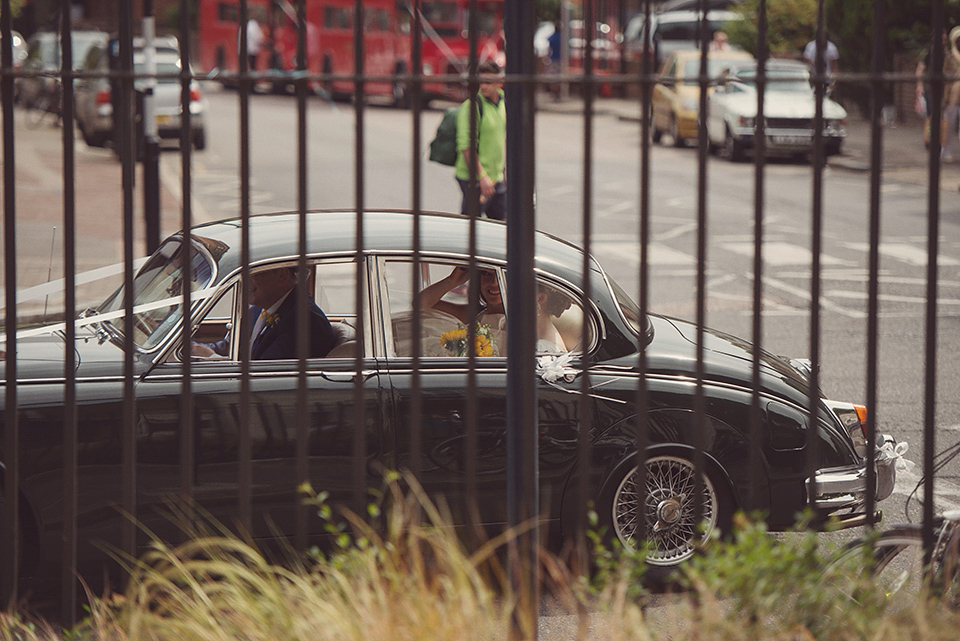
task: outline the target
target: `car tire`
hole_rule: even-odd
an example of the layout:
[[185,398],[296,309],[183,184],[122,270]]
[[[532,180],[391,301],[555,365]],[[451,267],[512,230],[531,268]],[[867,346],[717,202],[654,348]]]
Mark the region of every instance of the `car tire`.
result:
[[706,526],[701,533],[694,519],[695,501],[689,496],[695,484],[696,470],[694,464],[682,455],[667,453],[650,456],[646,461],[646,493],[642,492],[638,486],[638,467],[632,458],[621,464],[606,483],[599,503],[601,524],[608,528],[608,537],[626,547],[636,547],[636,532],[641,520],[639,509],[644,496],[647,528],[647,539],[651,546],[647,555],[647,577],[654,583],[668,582],[678,566],[692,557],[702,543],[730,531],[733,511],[733,500],[725,484],[717,482],[708,473],[701,473],[703,497],[701,505],[702,523]]
[[195,150],[201,151],[206,148],[206,141],[205,130],[201,129],[194,132],[192,138],[193,146]]
[[662,135],[663,133],[656,125],[651,122],[651,139],[653,143],[660,143],[662,139]]
[[[398,109],[410,109],[410,97],[407,82],[398,79],[394,82],[392,91],[393,95],[393,106]],[[395,73],[398,75],[405,75],[407,71],[404,64],[397,64]]]
[[683,148],[686,146],[686,142],[684,138],[679,135],[679,127],[675,115],[672,115],[670,122],[670,132],[669,132],[673,142],[673,146],[677,148]]
[[107,135],[102,132],[96,134],[89,132],[86,128],[81,125],[78,125],[83,139],[86,144],[91,147],[101,148],[105,147],[108,139]]
[[727,127],[724,145],[721,150],[724,158],[732,162],[739,162],[743,160],[744,154],[742,143],[736,140],[728,128]]

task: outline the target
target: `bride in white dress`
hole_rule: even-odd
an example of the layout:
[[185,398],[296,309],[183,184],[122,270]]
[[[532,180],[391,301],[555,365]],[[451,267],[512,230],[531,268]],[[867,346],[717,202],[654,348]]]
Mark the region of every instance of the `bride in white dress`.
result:
[[539,284],[537,290],[537,334],[536,353],[564,353],[569,351],[561,335],[553,321],[553,317],[558,317],[571,306],[572,302],[569,297],[545,285]]

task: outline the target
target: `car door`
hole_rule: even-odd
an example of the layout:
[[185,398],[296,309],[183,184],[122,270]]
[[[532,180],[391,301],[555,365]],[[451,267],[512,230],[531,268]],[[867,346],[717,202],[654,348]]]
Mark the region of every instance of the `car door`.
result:
[[[305,418],[308,477],[315,491],[328,493],[330,504],[349,503],[354,495],[354,443],[358,416],[354,390],[358,377],[362,384],[362,420],[366,445],[365,477],[367,485],[379,486],[378,463],[386,455],[382,435],[384,427],[383,403],[376,363],[372,357],[365,357],[359,374],[353,356],[307,359],[305,374],[307,410],[303,415],[298,404],[299,369],[297,359],[250,362],[248,402],[243,403],[237,331],[241,315],[239,282],[235,279],[225,286],[208,312],[201,318],[197,332],[205,332],[207,326],[223,326],[223,318],[230,318],[230,354],[226,357],[192,361],[195,499],[218,522],[231,526],[239,519],[242,419],[246,415],[249,429],[252,480],[253,532],[254,538],[271,538],[276,534],[293,536],[299,503],[297,464],[299,448],[298,429]],[[179,408],[182,385],[180,349],[173,350],[167,360],[153,369],[137,387],[142,427],[138,444],[141,464],[165,466],[174,461],[179,474]],[[313,296],[334,324],[355,322],[356,263],[350,259],[312,262],[311,275]],[[307,524],[310,537],[322,535],[325,525],[314,513]],[[360,335],[369,336],[369,324]]]
[[[474,481],[480,519],[495,531],[506,522],[506,402],[507,374],[505,321],[501,329],[493,314],[481,314],[478,332],[492,338],[492,350],[475,359],[475,368],[471,377],[469,359],[461,350],[465,326],[456,319],[431,308],[421,310],[421,356],[419,360],[419,441],[415,440],[412,419],[414,415],[412,312],[413,293],[447,276],[458,261],[425,260],[414,283],[412,263],[404,258],[382,260],[381,286],[386,349],[384,372],[389,377],[395,415],[398,460],[402,468],[411,469],[419,459],[420,481],[430,497],[443,500],[456,524],[468,524],[468,484]],[[576,390],[578,378],[571,367],[571,379],[561,378],[548,383],[540,377],[538,395],[540,447],[541,513],[558,518],[556,506],[562,498],[562,490],[576,460],[581,411]],[[468,300],[468,286],[462,285],[451,290],[445,299],[463,304]],[[504,271],[496,265],[479,264],[478,269],[495,273],[501,287],[504,283]],[[472,446],[468,422],[474,416],[475,442]],[[562,355],[543,354],[549,361]],[[568,336],[580,330],[571,326]]]
[[677,57],[674,53],[665,63],[657,83],[654,87],[652,100],[653,110],[653,126],[660,131],[669,131],[673,110],[673,105],[676,100],[678,77],[678,62]]

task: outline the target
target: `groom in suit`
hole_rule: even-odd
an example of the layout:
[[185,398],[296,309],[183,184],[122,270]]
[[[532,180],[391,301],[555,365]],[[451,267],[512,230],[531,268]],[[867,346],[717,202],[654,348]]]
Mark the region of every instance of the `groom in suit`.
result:
[[[252,304],[244,326],[252,327],[250,360],[292,359],[297,357],[296,344],[296,329],[298,292],[295,268],[283,267],[255,272],[251,276],[250,300]],[[307,301],[308,333],[310,341],[308,358],[323,358],[334,346],[335,336],[332,326],[320,308],[309,297]],[[195,344],[192,349],[193,356],[229,355],[229,336],[223,340],[210,344]]]

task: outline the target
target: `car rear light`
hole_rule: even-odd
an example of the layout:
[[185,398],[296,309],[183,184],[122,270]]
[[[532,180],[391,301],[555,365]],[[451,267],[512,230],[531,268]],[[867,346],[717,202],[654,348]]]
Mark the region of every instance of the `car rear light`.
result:
[[191,88],[190,93],[190,98],[191,102],[200,102],[202,99],[202,94],[199,88]]
[[99,91],[96,97],[96,104],[98,107],[104,105],[111,104],[111,90],[107,89]]

